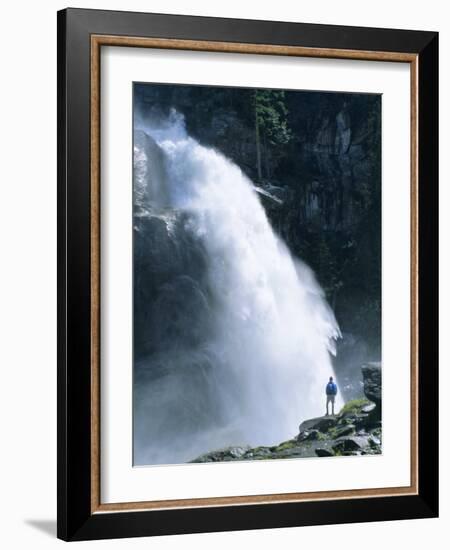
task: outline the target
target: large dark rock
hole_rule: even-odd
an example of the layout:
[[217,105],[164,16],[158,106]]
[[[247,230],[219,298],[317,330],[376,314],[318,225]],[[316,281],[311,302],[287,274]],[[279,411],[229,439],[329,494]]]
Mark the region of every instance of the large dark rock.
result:
[[319,439],[320,435],[319,437],[320,432],[316,429],[314,429],[310,431],[302,431],[297,438],[298,443],[299,442],[306,441],[311,441]]
[[334,453],[328,449],[324,448],[317,448],[316,447],[315,452],[318,457],[327,457],[334,456]]
[[381,363],[374,363],[368,363],[362,366],[362,370],[365,396],[376,405],[375,409],[370,412],[370,420],[374,422],[381,419],[382,403],[382,374]]
[[331,428],[331,427],[335,426],[337,422],[337,418],[333,416],[326,416],[322,417],[318,417],[311,419],[305,421],[300,424],[299,429],[300,433],[307,431],[313,430],[317,430],[321,432],[325,432]]
[[367,398],[372,401],[377,405],[381,403],[381,391],[382,387],[381,372],[381,363],[377,362],[371,362],[373,363],[368,363],[362,366],[362,370],[364,385],[364,392]]
[[333,450],[338,453],[360,451],[369,445],[368,438],[363,436],[355,436],[351,437],[346,437],[338,438],[333,446]]
[[353,424],[347,424],[349,425],[345,425],[342,427],[337,428],[335,433],[334,436],[336,438],[349,435],[355,432],[356,428],[357,427]]

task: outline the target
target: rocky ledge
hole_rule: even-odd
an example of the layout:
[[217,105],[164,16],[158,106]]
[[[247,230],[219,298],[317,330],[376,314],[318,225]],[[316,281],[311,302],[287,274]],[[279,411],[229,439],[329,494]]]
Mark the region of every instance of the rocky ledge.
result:
[[300,424],[298,435],[294,438],[283,442],[275,446],[261,446],[254,448],[243,446],[236,446],[217,450],[201,455],[190,462],[196,463],[253,460],[280,459],[307,457],[322,457],[360,455],[371,455],[382,454],[381,394],[381,363],[370,363],[362,367],[365,397],[347,402],[338,414],[333,416],[325,416],[306,420]]

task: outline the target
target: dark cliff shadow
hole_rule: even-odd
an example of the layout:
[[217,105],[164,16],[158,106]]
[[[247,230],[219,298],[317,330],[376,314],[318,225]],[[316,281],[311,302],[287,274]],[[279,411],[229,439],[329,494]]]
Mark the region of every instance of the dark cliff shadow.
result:
[[56,519],[26,519],[25,524],[29,525],[40,531],[45,534],[54,538],[56,537]]

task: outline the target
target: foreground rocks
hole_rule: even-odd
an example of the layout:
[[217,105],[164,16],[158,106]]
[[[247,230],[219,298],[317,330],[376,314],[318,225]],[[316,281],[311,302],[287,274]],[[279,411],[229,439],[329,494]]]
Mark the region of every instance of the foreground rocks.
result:
[[222,449],[204,454],[191,461],[195,463],[252,460],[281,459],[290,458],[313,457],[354,456],[382,454],[381,394],[381,363],[370,363],[362,367],[364,386],[365,398],[357,399],[348,402],[337,415],[320,417],[306,420],[300,424],[298,436],[274,446],[261,446],[254,448],[239,446]]

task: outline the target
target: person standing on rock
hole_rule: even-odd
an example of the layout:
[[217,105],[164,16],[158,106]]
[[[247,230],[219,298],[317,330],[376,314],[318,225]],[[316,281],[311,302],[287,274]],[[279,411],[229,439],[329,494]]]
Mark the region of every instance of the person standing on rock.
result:
[[329,404],[331,401],[332,412],[333,417],[335,413],[334,409],[335,401],[335,397],[337,393],[337,386],[334,382],[332,376],[330,376],[329,381],[326,386],[326,416],[330,415],[329,414]]

